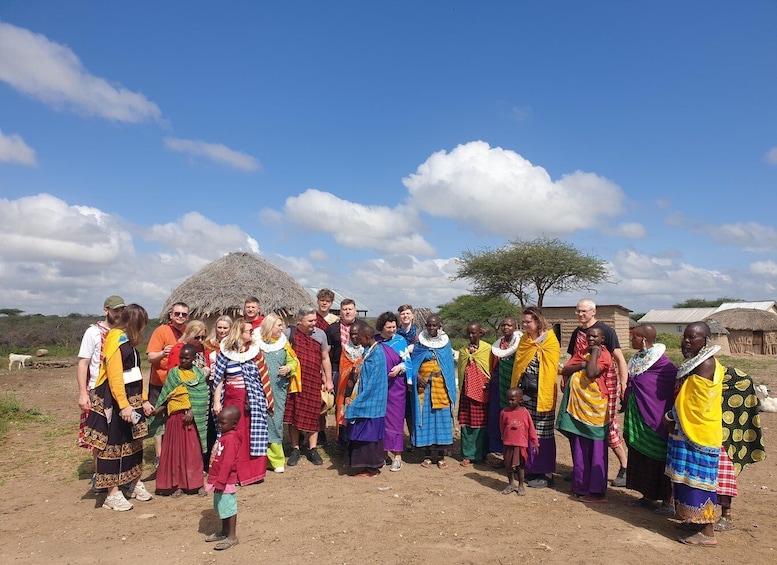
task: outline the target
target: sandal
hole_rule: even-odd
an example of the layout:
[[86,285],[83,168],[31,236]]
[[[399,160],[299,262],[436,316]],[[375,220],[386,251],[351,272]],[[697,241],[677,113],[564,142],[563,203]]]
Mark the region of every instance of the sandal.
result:
[[172,499],[173,498],[177,498],[181,497],[184,493],[185,492],[181,489],[177,489],[170,495]]
[[239,539],[230,540],[227,538],[215,545],[213,549],[220,551],[228,549],[239,543]]
[[448,469],[449,467],[448,463],[444,460],[441,460],[437,462],[437,467],[442,470]]
[[464,467],[468,467],[471,465],[471,461],[468,459],[464,459],[460,462],[460,466]]
[[734,524],[733,520],[729,518],[722,517],[714,524],[714,531],[719,532],[730,531],[736,529],[736,525]]
[[666,505],[662,504],[653,510],[654,514],[661,516],[671,517],[675,515],[675,511],[674,507],[670,505]]
[[502,494],[507,495],[511,494],[515,490],[513,486],[511,485],[506,486],[501,492]]
[[427,458],[423,460],[421,464],[421,467],[426,468],[431,468],[432,464],[431,459]]
[[226,539],[227,537],[228,536],[220,532],[217,532],[206,536],[205,541],[209,543],[214,542],[218,542]]
[[678,538],[678,541],[686,545],[708,547],[712,547],[717,545],[717,540],[714,536],[710,537],[700,532],[698,532],[688,537],[682,538]]

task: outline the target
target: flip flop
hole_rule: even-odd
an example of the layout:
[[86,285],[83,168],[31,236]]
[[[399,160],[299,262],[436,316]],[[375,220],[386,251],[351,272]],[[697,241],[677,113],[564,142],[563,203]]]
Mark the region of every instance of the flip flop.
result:
[[524,496],[526,495],[526,491],[524,487],[523,486],[519,486],[519,488],[515,491],[518,496]]
[[468,459],[464,459],[460,462],[460,466],[464,467],[468,467],[471,465],[471,461]]
[[442,470],[448,469],[449,467],[448,463],[446,461],[442,460],[437,462],[437,467]]
[[239,543],[238,539],[233,540],[225,539],[221,541],[214,546],[214,549],[220,551],[228,549]]
[[726,518],[721,517],[714,525],[714,531],[719,532],[730,531],[736,529],[736,525],[734,524],[733,520]]
[[421,467],[426,468],[431,468],[432,464],[431,459],[429,459],[427,458],[423,460],[421,464]]
[[707,536],[700,532],[698,532],[688,537],[682,538],[678,538],[678,541],[686,545],[708,547],[712,547],[716,546],[718,542],[716,538]]
[[512,493],[516,490],[514,488],[512,485],[508,485],[506,488],[501,491],[502,494],[507,495],[511,494]]
[[586,503],[607,503],[608,501],[606,497],[597,497],[589,495],[584,495],[579,498],[580,501]]
[[205,541],[210,543],[211,542],[218,542],[226,539],[228,537],[219,531],[218,533],[214,533],[207,536],[206,535]]

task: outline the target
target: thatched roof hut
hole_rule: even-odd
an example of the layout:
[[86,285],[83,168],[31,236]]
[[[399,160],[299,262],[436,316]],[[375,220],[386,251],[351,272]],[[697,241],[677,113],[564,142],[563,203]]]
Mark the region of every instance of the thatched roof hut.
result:
[[254,253],[229,253],[214,261],[187,279],[173,291],[163,306],[160,318],[164,317],[174,303],[181,301],[189,305],[191,318],[207,320],[225,314],[234,318],[241,316],[245,299],[251,295],[259,298],[261,313],[276,312],[286,317],[295,315],[300,308],[315,306],[306,290],[290,276]]
[[754,354],[777,355],[777,315],[768,311],[744,308],[735,308],[716,312],[705,320],[717,322],[729,331],[729,344],[732,354]]

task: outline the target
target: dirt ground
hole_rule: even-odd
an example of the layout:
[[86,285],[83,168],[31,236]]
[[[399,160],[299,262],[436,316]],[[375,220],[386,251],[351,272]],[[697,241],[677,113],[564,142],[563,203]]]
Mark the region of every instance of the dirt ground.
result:
[[[103,497],[88,493],[91,459],[87,452],[74,446],[78,420],[74,367],[0,371],[0,395],[15,393],[25,408],[36,408],[44,414],[38,421],[15,424],[2,442],[0,452],[0,563],[107,563],[153,561],[169,564],[243,563],[465,563],[642,563],[647,564],[688,563],[713,560],[722,563],[777,563],[777,456],[772,451],[772,433],[777,427],[777,414],[762,414],[768,456],[765,461],[747,468],[739,477],[740,496],[733,505],[738,530],[720,534],[718,548],[689,548],[675,541],[678,534],[673,522],[628,504],[639,497],[636,492],[611,487],[607,504],[587,506],[569,497],[569,483],[562,480],[571,463],[567,440],[558,435],[558,474],[555,489],[532,490],[524,498],[499,493],[507,481],[503,471],[481,466],[463,468],[450,458],[449,470],[421,468],[419,452],[407,453],[405,467],[398,473],[383,472],[375,478],[352,478],[342,473],[337,457],[325,456],[325,464],[317,468],[304,459],[284,474],[269,473],[264,483],[239,489],[238,533],[240,544],[224,552],[216,552],[203,538],[220,527],[209,497],[155,498],[149,502],[136,502],[133,511],[122,513],[101,509]],[[147,465],[143,479],[153,492],[153,467]],[[777,392],[777,377],[757,377]],[[610,456],[610,477],[617,472],[617,461]]]

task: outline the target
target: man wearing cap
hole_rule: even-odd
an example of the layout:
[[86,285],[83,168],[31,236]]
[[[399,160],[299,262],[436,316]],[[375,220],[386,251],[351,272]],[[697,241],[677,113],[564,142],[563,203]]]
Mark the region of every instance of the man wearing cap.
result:
[[[173,347],[182,336],[189,318],[189,306],[182,302],[175,302],[168,314],[168,322],[156,328],[150,337],[147,349],[147,358],[151,365],[151,371],[149,383],[149,402],[155,406],[168,374],[168,356]],[[160,426],[154,438],[154,444],[156,457],[155,464],[158,463],[161,452],[162,436],[164,432],[164,426]]]
[[[96,382],[102,360],[102,353],[106,335],[118,322],[125,307],[125,302],[122,297],[114,295],[105,299],[103,311],[105,315],[105,319],[92,324],[86,331],[82,339],[78,355],[78,361],[76,371],[79,394],[78,402],[81,412],[78,440],[78,446],[86,448],[92,448],[83,441],[83,431],[89,411],[91,407],[90,393]],[[93,458],[96,462],[97,451],[93,449]]]

